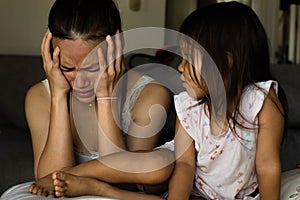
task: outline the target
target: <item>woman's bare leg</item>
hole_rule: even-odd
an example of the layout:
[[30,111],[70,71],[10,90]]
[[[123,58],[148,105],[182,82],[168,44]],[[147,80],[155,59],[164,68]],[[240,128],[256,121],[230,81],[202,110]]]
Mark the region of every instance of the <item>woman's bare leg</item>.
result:
[[51,174],[37,180],[36,182],[32,183],[28,189],[29,192],[36,195],[48,197],[54,197],[54,188],[52,179]]
[[[67,186],[63,185],[69,182],[72,187],[78,181],[83,181],[85,184],[81,191],[78,192],[78,194],[84,194],[88,190],[89,195],[96,195],[99,193],[99,189],[96,191],[91,191],[87,186],[93,185],[101,188],[105,186],[105,182],[114,184],[125,183],[141,184],[146,185],[145,190],[159,194],[160,192],[155,185],[166,182],[171,175],[174,167],[173,157],[173,153],[165,149],[158,155],[157,154],[144,156],[144,154],[136,153],[138,154],[132,154],[126,151],[107,156],[106,157],[84,163],[64,171],[67,176],[66,182],[62,176],[60,181],[55,175],[56,184],[57,188],[55,191],[61,193],[58,195],[63,196],[68,195],[64,189]],[[53,184],[53,174],[52,177],[46,176],[30,186],[29,190],[31,193],[43,196],[53,197],[54,193]],[[129,166],[129,171],[116,169],[107,164],[114,163],[115,166],[120,163],[127,167]],[[139,170],[146,166],[149,170],[142,173],[138,173]],[[76,195],[76,193],[71,190],[69,194]],[[132,167],[138,171],[130,171]],[[118,188],[118,191],[123,191]],[[161,189],[164,187],[157,187]],[[98,181],[103,180],[104,182]]]
[[71,197],[87,195],[97,196],[101,196],[120,199],[125,200],[130,200],[134,199],[137,200],[141,199],[146,200],[161,200],[164,199],[158,196],[145,194],[123,190],[93,178],[85,177],[81,177],[69,174],[65,172],[57,172],[53,174],[53,183],[55,187],[55,195],[58,197]]
[[55,187],[55,195],[58,197],[72,197],[88,195],[98,196],[102,196],[108,184],[93,178],[83,177],[72,175],[65,172],[56,172],[52,174],[54,189]]

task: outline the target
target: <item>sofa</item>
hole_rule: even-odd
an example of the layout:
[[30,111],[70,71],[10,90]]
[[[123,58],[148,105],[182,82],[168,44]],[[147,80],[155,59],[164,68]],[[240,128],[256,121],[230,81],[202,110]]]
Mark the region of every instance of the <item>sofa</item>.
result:
[[[26,122],[24,110],[24,101],[26,92],[31,86],[45,78],[45,74],[42,65],[42,60],[40,56],[20,55],[0,55],[0,89],[1,87],[0,111],[0,194],[10,187],[16,184],[32,180],[34,179],[33,170],[33,156],[31,142],[30,132]],[[300,161],[300,104],[297,102],[300,102],[300,65],[272,65],[271,71],[274,76],[281,84],[286,93],[289,104],[289,113],[288,118],[287,133],[283,142],[281,151],[282,165],[282,170],[285,171],[299,167]],[[159,60],[154,61],[159,63]]]
[[282,144],[281,150],[282,170],[285,171],[290,170],[296,168],[300,168],[300,78],[299,80],[300,72],[300,65],[282,64],[276,65],[271,65],[271,74],[278,80],[286,94],[288,105],[287,129],[284,140]]
[[21,182],[33,180],[34,177],[33,172],[33,157],[30,132],[26,122],[24,107],[24,101],[26,92],[31,86],[45,78],[45,74],[42,67],[42,60],[40,56],[7,55],[0,55],[0,89],[1,93],[0,106],[0,178],[1,176],[0,185],[0,194],[9,187]]

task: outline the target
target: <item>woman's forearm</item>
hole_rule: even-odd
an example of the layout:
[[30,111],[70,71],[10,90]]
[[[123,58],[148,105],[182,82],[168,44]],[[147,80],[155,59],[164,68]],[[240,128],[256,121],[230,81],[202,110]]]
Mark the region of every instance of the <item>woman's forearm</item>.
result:
[[121,151],[125,149],[126,149],[126,147],[121,130],[117,124],[119,121],[119,116],[113,116],[113,112],[112,101],[117,101],[115,100],[103,99],[105,100],[101,100],[97,101],[97,115],[99,127],[98,138],[98,144],[99,154],[101,155],[105,155]]
[[74,161],[73,142],[71,133],[70,128],[70,122],[69,118],[67,101],[67,97],[63,97],[59,99],[52,98],[51,102],[50,115],[49,128],[47,141],[45,145],[44,149],[41,155],[38,166],[37,173],[38,178],[45,176],[54,171],[64,169],[62,168],[70,167],[74,165]]

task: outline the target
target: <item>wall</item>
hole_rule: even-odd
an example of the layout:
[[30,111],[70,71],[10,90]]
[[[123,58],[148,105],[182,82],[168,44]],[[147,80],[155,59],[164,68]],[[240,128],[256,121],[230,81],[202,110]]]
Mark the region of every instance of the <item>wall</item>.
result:
[[54,1],[55,0],[0,0],[0,23],[1,27],[0,32],[0,54],[31,54],[36,55],[40,54],[40,42],[42,38],[43,34],[46,29],[47,25],[47,16],[50,8]]
[[253,9],[257,14],[265,28],[269,40],[270,54],[270,58],[272,63],[277,63],[277,59],[276,54],[277,54],[279,49],[278,45],[279,41],[279,30],[280,32],[279,26],[279,22],[280,4],[279,0],[273,1],[275,0],[251,0],[251,6]]
[[[40,54],[39,46],[44,32],[46,28],[49,9],[55,0],[0,0],[0,23],[1,27],[0,32],[0,54],[31,54],[35,55]],[[136,27],[147,26],[165,27],[177,30],[179,27],[182,21],[200,2],[205,2],[201,0],[119,0],[115,0],[120,10],[123,24],[124,31]],[[275,55],[278,50],[278,21],[279,1],[267,0],[239,0],[244,3],[250,4],[257,13],[262,21],[265,27],[270,40],[271,54],[271,61],[274,62],[276,61]],[[133,11],[129,8],[131,2],[139,2],[141,6],[139,11]],[[208,2],[213,2],[213,0],[205,0]],[[217,0],[220,1],[229,1],[227,0]]]
[[[0,36],[0,54],[11,54],[40,55],[40,43],[47,25],[47,19],[50,8],[55,0],[0,0],[0,23],[1,27]],[[132,0],[115,0],[120,10],[124,31],[135,27],[148,26],[165,27],[165,0],[138,0],[141,4],[140,11],[133,11],[129,9],[129,4]]]
[[[115,1],[120,12],[121,17],[124,31],[136,28],[145,27],[165,27],[166,9],[166,0],[115,0]],[[136,38],[141,38],[139,39],[132,39],[126,38],[127,40],[124,51],[133,49],[136,47],[140,47],[133,52],[140,53],[154,54],[154,50],[145,47],[144,42],[145,40],[149,41],[152,35],[150,36],[143,34],[145,36],[138,36],[141,34],[139,33]],[[157,31],[156,30],[155,39],[151,39],[152,46],[160,47],[165,45],[165,41],[164,34]],[[129,35],[133,36],[139,32],[136,31],[130,32],[129,31]],[[137,5],[136,9],[131,5]],[[131,53],[132,51],[128,51]]]
[[[126,30],[139,27],[151,26],[156,27],[164,27],[165,25],[165,18],[166,0],[115,0],[116,4],[120,11],[120,13],[122,20],[123,25],[123,29]],[[133,9],[129,7],[131,3],[136,3],[140,6],[138,10],[131,10]]]
[[[279,21],[280,5],[280,1],[278,0],[235,0],[237,1],[245,4],[250,6],[255,12],[261,21],[266,31],[269,41],[270,55],[270,59],[271,63],[277,63],[277,59],[276,55],[278,52],[279,48],[278,44],[280,35],[279,34],[280,29],[279,28]],[[233,0],[217,0],[217,2],[226,2],[231,1]]]

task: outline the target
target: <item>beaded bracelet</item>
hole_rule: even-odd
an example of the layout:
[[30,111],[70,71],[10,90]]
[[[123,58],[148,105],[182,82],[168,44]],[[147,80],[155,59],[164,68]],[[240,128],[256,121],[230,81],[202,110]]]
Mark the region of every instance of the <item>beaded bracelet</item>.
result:
[[115,96],[111,96],[113,97],[97,97],[96,99],[97,101],[104,100],[115,100],[119,99]]

